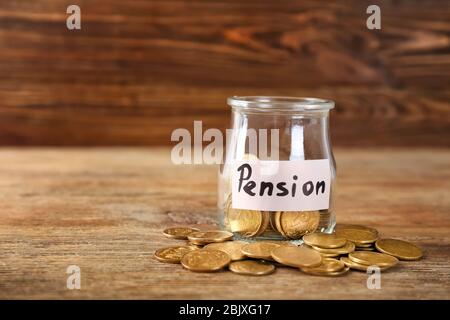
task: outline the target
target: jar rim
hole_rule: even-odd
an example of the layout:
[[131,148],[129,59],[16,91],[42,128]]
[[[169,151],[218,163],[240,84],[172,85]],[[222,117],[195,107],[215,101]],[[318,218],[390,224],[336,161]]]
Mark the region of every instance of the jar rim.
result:
[[249,110],[266,112],[277,111],[323,111],[333,109],[335,104],[332,100],[310,97],[300,97],[278,96],[233,96],[228,97],[227,102],[232,108]]

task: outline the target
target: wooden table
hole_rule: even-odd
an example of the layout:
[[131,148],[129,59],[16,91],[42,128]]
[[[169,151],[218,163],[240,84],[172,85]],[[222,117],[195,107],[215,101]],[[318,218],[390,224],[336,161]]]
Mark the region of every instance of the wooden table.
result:
[[[355,271],[341,278],[327,278],[308,276],[293,269],[281,268],[272,275],[260,278],[241,276],[227,272],[212,274],[192,273],[177,265],[159,263],[152,256],[157,248],[181,242],[164,238],[161,232],[164,227],[179,225],[209,226],[216,222],[216,166],[175,166],[170,163],[170,149],[0,149],[0,298],[122,298],[167,299],[172,298],[203,299],[215,298],[232,299],[399,299],[450,298],[450,151],[434,149],[356,150],[336,149],[338,172],[337,222],[359,223],[374,226],[385,236],[404,239],[418,244],[426,250],[425,259],[414,262],[401,262],[399,266],[382,274],[381,290],[369,290],[366,285],[367,274]],[[66,285],[68,265],[78,265],[81,270],[81,290],[67,290]]]

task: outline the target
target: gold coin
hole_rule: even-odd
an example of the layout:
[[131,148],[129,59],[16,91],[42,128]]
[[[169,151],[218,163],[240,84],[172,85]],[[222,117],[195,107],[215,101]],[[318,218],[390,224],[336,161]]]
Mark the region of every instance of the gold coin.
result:
[[398,263],[398,259],[392,256],[385,254],[376,252],[364,251],[356,251],[358,252],[353,252],[348,255],[349,259],[357,263],[366,265],[370,266],[375,265],[381,267],[390,267],[395,265]]
[[309,268],[306,268],[300,269],[304,272],[311,275],[318,276],[326,276],[330,277],[339,276],[346,274],[349,270],[350,268],[346,266],[341,270],[333,272],[326,272],[318,271],[313,268],[307,269]]
[[335,228],[335,230],[350,229],[358,229],[368,231],[375,235],[374,236],[378,237],[378,231],[374,228],[366,226],[353,224],[344,224],[338,223]]
[[273,260],[267,260],[269,261],[264,260],[260,260],[260,261],[265,262],[272,264],[277,268],[291,268],[288,266],[277,262],[272,259]]
[[382,252],[396,257],[401,260],[416,260],[420,259],[423,255],[422,250],[417,246],[411,243],[405,241],[393,239],[379,239],[375,244],[376,249]]
[[343,254],[347,254],[351,252],[355,251],[355,245],[353,242],[349,241],[347,241],[345,245],[343,247],[331,249],[316,247],[318,246],[312,246],[313,249],[321,253],[328,254],[335,254],[339,255]]
[[223,242],[229,240],[233,237],[233,234],[227,231],[216,230],[213,230],[209,231],[195,231],[188,235],[188,240],[192,243],[198,245],[202,245],[215,242]]
[[373,243],[365,244],[358,243],[356,244],[355,242],[356,248],[369,248],[373,247]]
[[279,224],[280,228],[286,236],[291,239],[299,239],[305,234],[314,232],[317,228],[319,224],[320,218],[320,213],[317,211],[300,211],[298,212],[281,212],[279,219]]
[[183,267],[189,270],[199,272],[210,272],[219,270],[227,266],[231,262],[230,258],[227,254],[222,251],[209,249],[198,250],[192,251],[184,255],[181,260]]
[[277,227],[276,227],[274,219],[275,215],[276,212],[272,211],[269,211],[269,215],[270,227],[273,229],[271,230],[277,231]]
[[282,246],[282,245],[287,246],[298,246],[293,243],[289,241],[279,240],[264,240],[265,243],[272,243]]
[[322,259],[322,264],[316,267],[306,268],[300,268],[300,270],[306,273],[316,275],[331,276],[335,276],[340,275],[347,272],[349,270],[343,271],[345,272],[340,272],[347,268],[345,264],[341,261],[336,259],[326,258]]
[[163,233],[166,237],[176,239],[180,239],[184,240],[188,238],[186,237],[193,232],[198,231],[200,231],[199,230],[195,228],[183,227],[171,227],[173,228],[168,228],[163,231]]
[[241,248],[248,243],[243,241],[226,241],[224,242],[207,244],[204,248],[205,249],[210,249],[223,251],[229,255],[231,259],[231,261],[243,260],[246,256],[241,252]]
[[226,217],[230,231],[241,235],[245,237],[253,237],[258,235],[263,232],[267,227],[269,223],[270,218],[268,212],[263,212],[256,210],[250,210],[238,209],[232,208],[231,201],[227,204],[226,213]]
[[271,217],[272,219],[271,223],[274,230],[279,232],[284,238],[288,238],[281,227],[280,219],[282,214],[282,212],[280,211],[276,211],[278,212],[272,213]]
[[280,245],[272,242],[259,241],[261,242],[254,242],[246,245],[241,248],[242,253],[247,256],[253,258],[268,260],[272,260],[271,251],[276,248],[281,246]]
[[323,253],[319,252],[322,256],[324,258],[333,258],[338,257],[341,255],[337,253]]
[[284,246],[280,246],[273,249],[272,252],[272,258],[276,261],[283,264],[293,267],[314,267],[320,265],[322,261],[322,256],[317,252],[311,249],[307,248],[303,246],[299,247]]
[[254,237],[258,236],[262,234],[269,228],[270,222],[270,213],[266,211],[260,211],[262,221],[260,226],[258,230],[255,235],[252,236]]
[[374,242],[377,240],[377,236],[371,232],[366,230],[358,229],[338,229],[340,230],[336,230],[336,236],[347,239],[348,240],[354,242],[358,245],[361,244],[369,244]]
[[313,234],[308,234],[304,236],[303,237],[303,241],[308,245],[323,248],[329,248],[329,249],[342,247],[346,245],[347,241],[345,238],[339,237],[334,234],[316,233],[311,233]]
[[373,247],[356,247],[355,251],[375,251],[375,248]]
[[195,249],[200,249],[204,247],[203,245],[194,244],[189,242],[190,241],[187,241],[186,246],[189,246],[194,248]]
[[342,270],[345,266],[345,264],[341,261],[336,259],[328,258],[324,258],[323,257],[322,262],[319,266],[310,268],[301,268],[301,270],[307,269],[308,270],[314,270],[314,271],[327,273],[328,272],[334,272]]
[[275,271],[274,265],[266,262],[257,261],[253,260],[246,260],[240,261],[231,262],[229,266],[229,270],[235,273],[246,275],[252,275],[257,276],[266,275],[271,273]]
[[[352,260],[347,257],[341,257],[340,260],[348,267],[355,270],[364,271],[366,272],[367,270],[370,266],[368,265],[360,264]],[[390,267],[379,267],[381,272],[382,271],[383,271],[389,268]]]
[[168,247],[159,249],[155,251],[154,255],[157,260],[161,262],[170,263],[180,263],[181,258],[186,254],[197,249],[189,246],[174,246],[172,247]]

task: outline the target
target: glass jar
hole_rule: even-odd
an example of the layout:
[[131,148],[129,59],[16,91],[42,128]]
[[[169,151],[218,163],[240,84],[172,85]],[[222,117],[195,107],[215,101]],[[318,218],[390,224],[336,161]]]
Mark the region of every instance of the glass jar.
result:
[[300,240],[304,234],[314,232],[332,233],[334,229],[335,219],[333,212],[333,196],[335,192],[335,179],[336,175],[335,164],[329,137],[329,110],[334,107],[334,101],[314,98],[248,96],[228,98],[228,103],[232,108],[232,129],[227,134],[227,144],[223,162],[219,169],[218,203],[221,224],[223,228],[234,233],[236,238],[275,239]]

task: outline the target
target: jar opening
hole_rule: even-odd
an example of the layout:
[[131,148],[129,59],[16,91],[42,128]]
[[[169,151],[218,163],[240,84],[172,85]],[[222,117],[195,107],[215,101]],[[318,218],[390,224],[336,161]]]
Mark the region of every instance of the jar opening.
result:
[[307,111],[325,111],[334,108],[334,101],[324,99],[308,97],[295,97],[273,96],[232,96],[227,99],[227,102],[232,108],[253,111],[264,112],[285,111],[287,112],[292,111],[296,112]]

